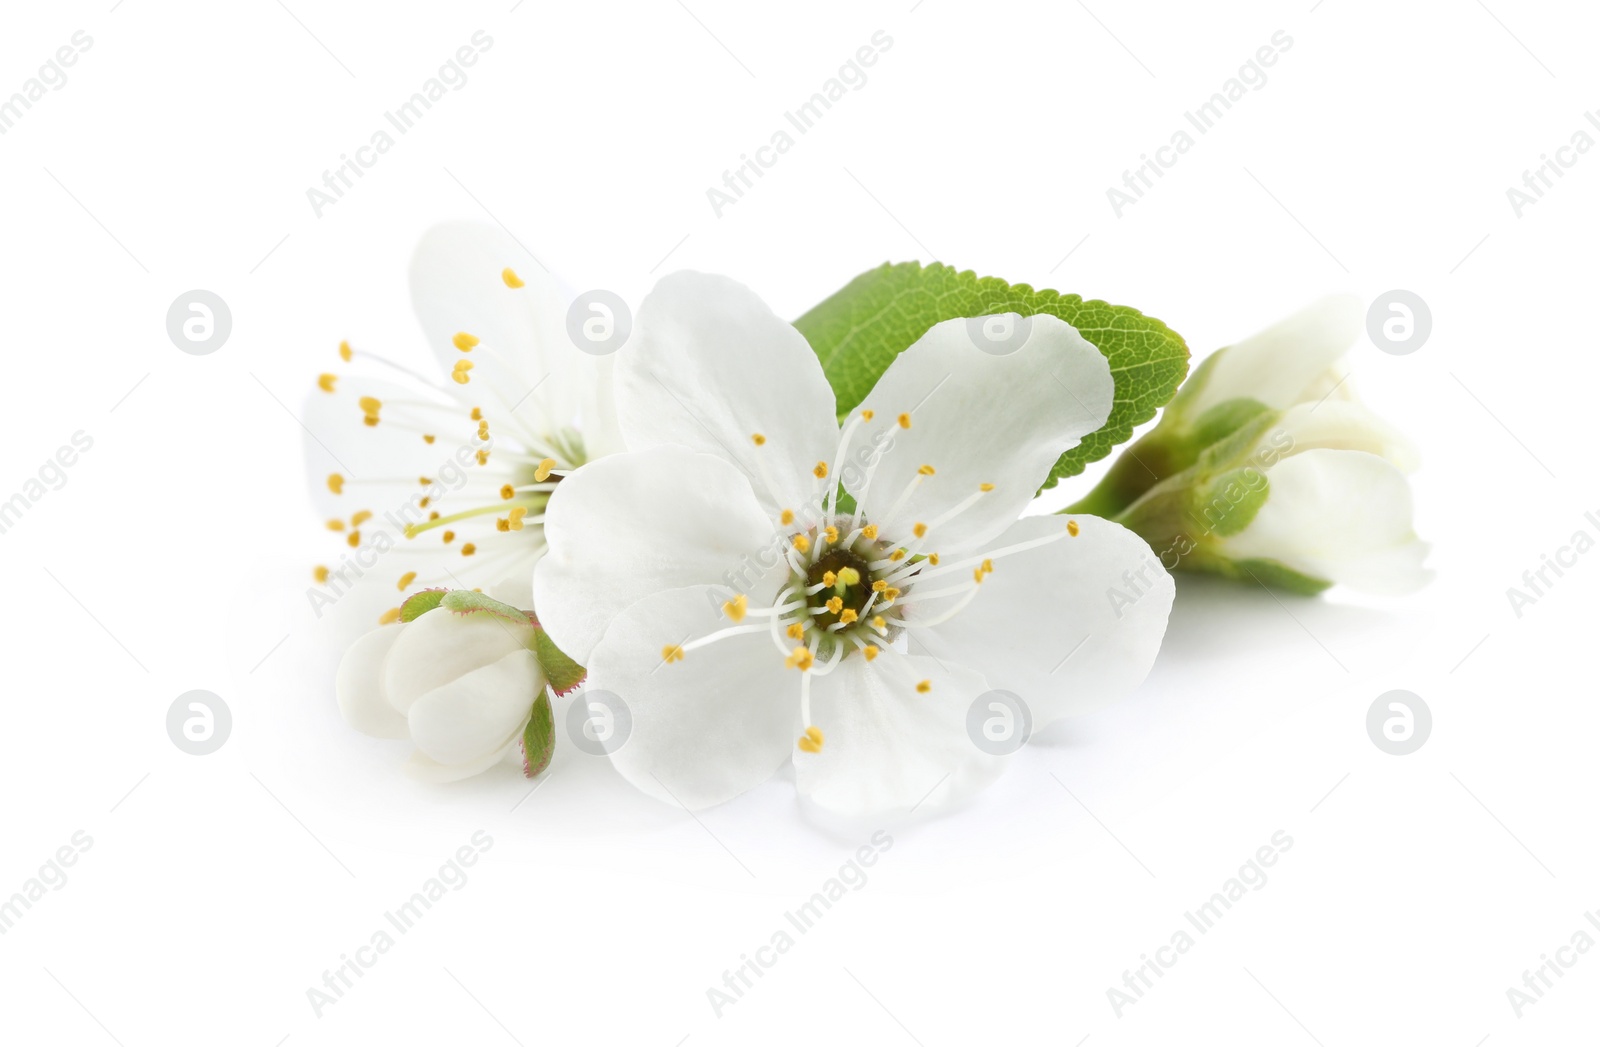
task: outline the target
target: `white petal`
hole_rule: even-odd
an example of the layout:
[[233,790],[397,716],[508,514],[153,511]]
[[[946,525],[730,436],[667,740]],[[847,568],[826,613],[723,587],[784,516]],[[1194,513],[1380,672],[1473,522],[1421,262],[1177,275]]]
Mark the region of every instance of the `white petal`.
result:
[[778,557],[773,524],[759,506],[744,475],[724,459],[675,447],[661,447],[604,458],[567,477],[554,491],[546,511],[545,536],[550,548],[535,570],[534,595],[539,619],[562,650],[583,664],[614,618],[640,599],[667,588],[727,582],[746,563],[774,564]]
[[1223,540],[1222,547],[1231,559],[1268,559],[1306,575],[1374,593],[1401,594],[1417,590],[1430,576],[1422,565],[1429,547],[1417,539],[1412,524],[1412,496],[1406,479],[1390,462],[1362,451],[1316,449],[1288,457],[1268,470],[1269,494],[1258,513],[1240,533]]
[[[869,520],[897,539],[916,522],[930,522],[989,483],[996,489],[930,535],[926,548],[945,552],[973,546],[995,536],[1020,515],[1061,455],[1103,424],[1111,409],[1115,385],[1104,356],[1068,324],[1048,314],[1024,318],[1008,314],[1010,324],[1026,325],[1023,345],[1007,354],[984,351],[972,325],[1005,323],[1007,317],[951,320],[935,325],[892,363],[861,406],[875,414],[852,443],[864,453],[886,445],[875,467],[858,459],[841,471],[847,488],[858,494],[870,474],[865,496],[857,495]],[[922,466],[933,466],[935,474],[917,479]],[[917,488],[902,503],[901,496],[914,480]],[[899,427],[900,415],[909,415],[910,429]]]
[[[542,438],[565,429],[602,432],[613,423],[613,406],[602,360],[577,349],[566,332],[566,304],[555,282],[539,262],[503,231],[484,224],[457,222],[434,226],[420,240],[411,265],[411,293],[416,314],[445,376],[464,358],[474,365],[466,386],[474,402],[484,402],[493,426],[502,426],[514,410],[515,429]],[[468,333],[482,342],[469,353],[462,353],[452,342],[458,333]],[[506,286],[501,273],[511,267],[526,286],[514,289]]]
[[785,668],[785,657],[766,631],[731,636],[687,653],[681,661],[663,662],[663,647],[684,644],[732,625],[717,609],[727,593],[718,587],[696,586],[660,593],[638,602],[617,618],[593,654],[582,701],[602,690],[620,698],[631,714],[631,732],[610,754],[618,771],[641,790],[668,803],[696,810],[726,801],[766,781],[785,762],[799,735],[799,671]]
[[[640,306],[637,340],[619,351],[616,370],[617,396],[623,434],[630,449],[675,444],[724,457],[743,469],[770,516],[786,508],[798,510],[812,498],[815,464],[833,459],[838,439],[834,397],[813,350],[794,327],[774,314],[750,289],[725,277],[682,271],[663,278]],[[753,439],[758,433],[766,439],[759,447]]]
[[1282,453],[1293,454],[1319,448],[1363,451],[1383,457],[1404,472],[1411,472],[1419,465],[1419,457],[1413,445],[1397,430],[1357,401],[1331,400],[1299,404],[1286,411],[1268,438],[1276,437],[1279,431],[1288,437],[1290,444]]
[[[968,713],[974,702],[990,689],[981,675],[967,668],[925,657],[909,657],[887,650],[870,664],[857,653],[846,658],[831,672],[812,679],[812,724],[824,734],[820,753],[794,752],[797,787],[803,797],[826,811],[846,817],[909,813],[914,809],[931,810],[950,805],[990,783],[1004,768],[1005,758],[983,752],[968,734]],[[926,693],[918,692],[917,683],[925,680],[931,685]]]
[[409,733],[406,718],[397,712],[388,700],[384,686],[384,663],[395,642],[406,626],[398,623],[379,627],[363,635],[346,650],[338,667],[335,686],[340,711],[351,726],[369,735],[380,738],[407,738]]
[[1279,411],[1305,399],[1359,336],[1363,320],[1362,302],[1353,295],[1336,295],[1321,300],[1273,326],[1220,351],[1206,383],[1186,407],[1194,418],[1219,402],[1240,397],[1251,398]]
[[[1091,516],[1070,516],[1079,533],[1072,537],[1061,515],[1019,520],[984,551],[990,555],[1012,545],[1059,536],[1056,541],[992,559],[993,567],[972,601],[952,618],[927,630],[912,629],[911,649],[981,671],[992,687],[1014,693],[1028,706],[1036,732],[1063,717],[1080,715],[1127,696],[1146,678],[1161,645],[1175,592],[1174,581],[1141,538],[1117,524]],[[913,586],[908,593],[907,617],[911,622],[939,615],[940,608],[918,608]]]
[[478,775],[507,760],[518,747],[518,739],[514,737],[501,750],[489,752],[459,764],[443,764],[419,751],[413,751],[406,765],[407,772],[418,780],[433,784],[442,784],[461,780]]
[[409,623],[402,640],[395,643],[385,663],[385,688],[391,705],[402,714],[409,714],[413,705],[427,693],[531,645],[534,626],[514,623],[485,612],[458,614],[438,607]]
[[504,751],[508,738],[517,738],[544,683],[536,657],[529,650],[517,650],[494,662],[471,671],[422,694],[410,707],[408,717],[412,740],[420,753],[445,766],[459,765]]

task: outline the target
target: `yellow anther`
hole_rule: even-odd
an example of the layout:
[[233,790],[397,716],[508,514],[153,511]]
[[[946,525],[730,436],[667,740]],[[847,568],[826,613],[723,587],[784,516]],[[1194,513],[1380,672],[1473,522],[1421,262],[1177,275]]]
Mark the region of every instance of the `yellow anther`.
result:
[[823,479],[827,477],[828,473],[828,466],[826,462],[818,461],[813,470],[814,476],[819,479]]
[[419,476],[418,479],[419,486],[426,488],[431,487],[434,483],[433,479],[425,476]]
[[973,575],[976,584],[982,584],[985,576],[981,567],[974,569]]
[[840,623],[848,625],[854,623],[858,618],[858,613],[853,609],[846,609],[840,612],[839,619]]
[[795,516],[794,512],[789,509],[783,509],[780,517],[780,521],[783,526],[787,526],[793,523]]
[[463,371],[456,370],[451,373],[452,380],[458,384],[466,385],[470,382],[469,376]]
[[342,519],[335,518],[328,520],[326,525],[329,530],[337,532],[341,532],[345,530],[346,525]]
[[805,534],[795,534],[792,540],[793,547],[798,551],[802,553],[808,552],[810,548],[810,541]]
[[434,510],[429,512],[429,520],[431,521],[439,519],[440,515],[438,511]]
[[879,532],[877,526],[869,524],[862,528],[862,537],[871,540],[876,540]]
[[991,492],[995,489],[995,485],[992,483],[982,483],[979,488],[981,492]]
[[375,426],[379,424],[380,420],[379,416],[375,414],[367,414],[363,416],[363,424],[369,427]]
[[426,508],[431,504],[431,497],[425,496],[419,500],[419,507]]
[[376,415],[380,412],[382,405],[381,400],[371,396],[363,396],[358,399],[358,404],[363,413],[369,415]]
[[822,579],[823,586],[832,587],[836,582],[838,577],[833,571],[826,571]]
[[500,490],[500,497],[504,500],[511,500],[515,495],[515,488],[509,483],[502,486]]
[[361,538],[359,531],[351,531],[347,537],[347,544],[353,548],[358,548],[360,544]]
[[403,592],[413,583],[417,576],[416,572],[410,571],[404,574],[398,579],[397,586],[398,590]]
[[898,416],[898,425],[903,429],[907,429],[911,428],[911,419],[909,413],[903,413]]
[[935,553],[930,553],[927,558],[930,566],[938,566],[939,562],[939,554]]
[[903,548],[898,548],[890,554],[889,560],[894,561],[898,561],[902,559],[906,556],[906,550]]
[[380,615],[378,622],[381,625],[391,624],[400,618],[401,611],[399,607],[395,607],[387,610]]
[[879,648],[875,645],[869,645],[862,647],[862,654],[868,662],[873,660],[879,655]]
[[472,556],[476,551],[476,547],[474,543],[468,542],[461,547],[461,555],[466,556]]
[[352,359],[353,353],[348,341],[342,341],[339,346],[339,355],[343,361],[348,362]]
[[523,529],[524,526],[523,519],[528,511],[526,507],[519,506],[511,509],[508,515],[507,521],[509,529],[515,531]]
[[809,670],[814,664],[814,655],[806,646],[796,646],[786,659],[785,664],[787,668],[796,668],[803,672]]
[[1076,537],[1080,532],[1079,526],[1075,520],[1069,520],[1067,523],[1067,531],[1070,536]]
[[786,630],[787,635],[792,639],[799,640],[803,638],[805,628],[803,623],[799,622],[795,622],[788,626]]
[[862,411],[860,417],[863,422],[869,422],[873,419],[875,412],[869,409]]
[[478,465],[481,466],[486,465],[489,457],[489,452],[486,450],[478,450],[475,455]]
[[330,491],[336,495],[342,494],[342,489],[344,482],[344,478],[339,473],[333,473],[328,476],[327,481],[327,485]]
[[483,414],[480,407],[474,407],[470,414],[470,418],[474,421],[481,421],[483,418]]
[[752,442],[757,446],[763,446],[766,442],[766,437],[760,433],[752,433]]
[[860,573],[856,568],[848,566],[841,568],[837,575],[838,581],[848,586],[860,583]]
[[326,392],[331,393],[335,392],[335,385],[338,376],[331,373],[323,373],[318,376],[317,383],[320,389]]
[[823,528],[823,536],[828,544],[836,543],[839,539],[839,532],[837,527],[831,525]]
[[510,524],[509,519],[503,518],[497,518],[495,522],[497,532],[508,532],[510,529]]
[[819,753],[824,745],[824,737],[821,731],[815,726],[808,726],[803,734],[798,740],[797,745],[803,751],[809,753]]
[[536,482],[545,482],[557,465],[556,461],[552,458],[547,457],[540,461],[536,470],[535,477]]
[[459,350],[463,352],[469,352],[478,344],[480,340],[471,334],[464,332],[460,332],[455,334],[452,340],[453,345]]
[[829,612],[836,615],[840,613],[843,607],[843,602],[841,597],[835,596],[826,601],[825,606]]
[[665,663],[682,662],[686,654],[680,645],[665,645],[662,649],[662,658]]
[[925,694],[931,691],[931,680],[923,680],[916,684],[916,689],[918,693]]
[[876,629],[881,631],[886,629],[886,620],[881,616],[875,616],[871,621],[871,625]]
[[436,437],[431,434],[423,434],[422,438],[426,444],[434,444]]
[[935,468],[929,464],[925,464],[919,467],[918,474],[924,476],[930,476],[935,475]]
[[981,564],[981,569],[984,574],[990,574],[994,571],[992,560],[985,558]]
[[489,437],[489,427],[487,421],[480,421],[476,436],[481,440],[487,440]]
[[329,568],[322,565],[318,565],[314,567],[313,575],[315,580],[318,584],[325,584],[329,576]]
[[744,594],[738,594],[731,600],[722,603],[722,611],[730,620],[736,623],[742,622],[746,616],[748,607],[748,597]]
[[878,593],[882,593],[889,587],[887,581],[880,579],[874,581],[871,587],[874,592]]
[[372,518],[372,512],[367,510],[361,510],[352,515],[350,519],[350,523],[352,527],[358,527],[367,520]]
[[501,276],[503,281],[508,288],[515,289],[520,288],[524,286],[524,282],[515,272],[512,268],[508,267],[503,269]]
[[881,599],[884,605],[891,604],[900,594],[899,588],[889,587],[883,593]]
[[913,533],[916,538],[921,538],[926,535],[928,528],[928,524],[921,522],[914,524]]
[[443,542],[447,544],[454,541],[455,535],[455,531],[446,529],[441,536]]

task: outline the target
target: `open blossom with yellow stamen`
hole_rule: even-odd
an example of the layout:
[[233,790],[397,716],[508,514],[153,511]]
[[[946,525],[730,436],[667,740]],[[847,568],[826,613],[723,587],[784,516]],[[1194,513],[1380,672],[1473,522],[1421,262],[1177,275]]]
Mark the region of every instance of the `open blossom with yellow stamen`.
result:
[[329,526],[347,532],[342,554],[312,572],[322,588],[310,591],[317,610],[360,584],[391,607],[396,587],[479,588],[518,607],[530,605],[532,567],[545,548],[542,525],[547,499],[566,475],[596,457],[619,449],[608,362],[580,351],[566,334],[566,306],[552,279],[517,243],[491,227],[458,222],[434,227],[420,241],[410,272],[413,303],[442,377],[434,377],[367,349],[359,339],[339,344],[337,372],[318,375],[304,414],[313,494]]
[[[625,697],[633,719],[631,739],[610,757],[630,782],[670,803],[705,808],[751,789],[792,760],[800,793],[819,807],[852,816],[950,804],[994,778],[1005,760],[975,744],[966,724],[974,703],[990,689],[1007,689],[1027,701],[1035,727],[1116,699],[1143,681],[1164,633],[1173,584],[1137,535],[1099,518],[1020,517],[1060,454],[1105,423],[1114,386],[1102,354],[1056,317],[1034,316],[1027,343],[1004,356],[979,349],[962,319],[936,325],[890,364],[860,408],[838,423],[834,396],[807,342],[745,288],[723,278],[685,272],[664,279],[641,306],[633,343],[615,360],[619,416],[628,451],[586,467],[552,494],[544,525],[551,550],[535,571],[535,605],[554,642],[589,669],[591,685]],[[1141,599],[1118,607],[1105,594],[1131,573],[1143,578]],[[663,644],[683,656],[663,665]]]

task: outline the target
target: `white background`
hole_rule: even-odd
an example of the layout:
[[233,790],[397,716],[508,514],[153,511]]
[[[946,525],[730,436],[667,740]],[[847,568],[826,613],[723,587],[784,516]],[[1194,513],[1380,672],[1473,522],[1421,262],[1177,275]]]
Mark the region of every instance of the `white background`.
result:
[[[0,1033],[8,1042],[102,1044],[923,1043],[1575,1044],[1595,1035],[1600,949],[1518,1018],[1505,994],[1599,910],[1593,657],[1600,554],[1581,560],[1519,619],[1505,593],[1600,510],[1593,460],[1595,154],[1518,217],[1505,194],[1597,108],[1594,13],[1575,3],[1443,0],[1259,3],[682,3],[216,4],[105,0],[14,7],[0,35],[0,97],[16,90],[79,29],[94,45],[0,141],[0,275],[8,337],[0,500],[18,491],[78,429],[95,445],[1,540],[6,676],[0,895],[10,895],[80,829],[94,844],[0,941]],[[960,813],[890,829],[894,844],[856,890],[719,1019],[705,996],[865,841],[807,823],[784,780],[695,819],[631,793],[601,760],[566,751],[536,795],[514,771],[439,789],[403,777],[404,746],[355,735],[333,707],[334,643],[304,599],[311,565],[337,552],[306,499],[296,411],[341,338],[425,365],[404,282],[411,244],[432,222],[458,216],[502,223],[575,288],[608,287],[636,302],[660,274],[685,266],[734,274],[791,317],[882,260],[924,259],[1135,306],[1172,324],[1200,357],[1328,291],[1414,290],[1432,307],[1433,335],[1413,356],[1352,351],[1362,394],[1421,444],[1417,527],[1434,545],[1435,583],[1412,599],[1298,598],[1184,578],[1160,661],[1140,693],[1021,753],[1001,782]],[[479,28],[494,46],[455,90],[320,219],[305,194]],[[705,193],[881,28],[894,46],[749,194],[717,218]],[[305,995],[480,828],[495,841],[470,876],[319,1018]],[[1119,1018],[1106,994],[1279,829],[1295,841],[1269,877]],[[1105,195],[1280,28],[1294,41],[1269,75],[1120,219]],[[212,356],[179,353],[164,329],[168,304],[192,287],[218,292],[232,308],[232,338]],[[165,734],[168,705],[194,687],[223,695],[235,718],[228,744],[205,758],[182,754]],[[1435,730],[1419,753],[1389,757],[1366,737],[1367,707],[1393,687],[1425,697]]]

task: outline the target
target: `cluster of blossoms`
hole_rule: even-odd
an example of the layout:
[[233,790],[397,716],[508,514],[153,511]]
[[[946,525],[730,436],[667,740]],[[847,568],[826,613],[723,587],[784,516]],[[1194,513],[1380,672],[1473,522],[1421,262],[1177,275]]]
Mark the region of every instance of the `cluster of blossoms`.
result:
[[[1157,555],[1218,497],[1228,510],[1169,567],[1257,573],[1295,589],[1358,579],[1400,588],[1420,572],[1420,546],[1395,539],[1411,515],[1403,477],[1388,515],[1367,511],[1358,564],[1329,554],[1327,514],[1343,483],[1386,483],[1407,454],[1400,440],[1344,397],[1327,346],[1342,336],[1338,304],[1208,358],[1162,419],[1084,502],[1059,515],[1033,515],[1035,495],[1061,456],[1108,422],[1117,389],[1105,355],[1062,319],[1034,314],[1002,352],[980,342],[972,324],[1018,316],[937,322],[891,362],[866,397],[843,414],[816,355],[800,333],[734,280],[686,271],[665,277],[641,304],[630,338],[614,356],[592,357],[571,343],[554,282],[512,267],[514,244],[489,230],[451,225],[426,237],[412,269],[417,312],[449,379],[435,382],[400,368],[409,386],[323,374],[307,421],[313,457],[344,463],[315,484],[323,503],[360,502],[328,522],[359,550],[377,520],[393,576],[360,584],[389,591],[381,626],[351,647],[337,677],[340,708],[357,729],[414,743],[413,768],[430,779],[462,778],[519,756],[530,775],[544,767],[553,737],[547,693],[584,685],[625,701],[633,728],[608,754],[622,776],[645,792],[691,810],[725,802],[790,767],[805,802],[842,817],[932,809],[956,803],[1000,774],[1009,753],[981,743],[972,726],[996,693],[1023,702],[1033,731],[1124,697],[1147,676],[1163,638],[1175,588]],[[1281,451],[1242,497],[1231,490],[1268,446]],[[454,442],[452,475],[427,467],[429,449]],[[1143,579],[1137,600],[1108,599],[1133,574]],[[1127,466],[1134,454],[1158,465],[1135,478]]]

